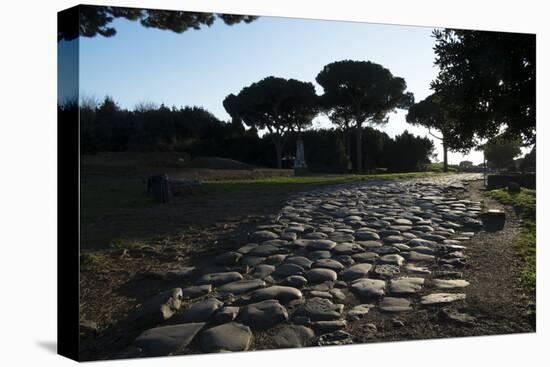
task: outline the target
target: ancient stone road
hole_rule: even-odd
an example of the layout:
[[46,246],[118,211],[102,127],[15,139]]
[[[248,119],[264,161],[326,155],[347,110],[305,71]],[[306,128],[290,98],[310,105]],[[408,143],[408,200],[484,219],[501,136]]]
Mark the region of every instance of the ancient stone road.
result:
[[[455,198],[465,181],[481,178],[473,173],[435,178],[395,181],[344,184],[297,194],[289,200],[278,215],[273,216],[272,223],[260,226],[250,236],[250,243],[214,258],[212,266],[200,269],[186,268],[171,274],[188,279],[182,284],[193,284],[164,293],[142,305],[135,317],[145,331],[123,352],[123,357],[246,350],[251,347],[255,334],[279,326],[268,344],[278,348],[351,343],[354,337],[345,331],[349,323],[355,322],[374,309],[386,313],[414,312],[423,307],[438,307],[466,299],[462,289],[470,284],[459,271],[466,263],[466,249],[464,245],[482,225],[479,216],[481,209],[480,203]],[[180,323],[163,327],[164,322],[173,317]]]

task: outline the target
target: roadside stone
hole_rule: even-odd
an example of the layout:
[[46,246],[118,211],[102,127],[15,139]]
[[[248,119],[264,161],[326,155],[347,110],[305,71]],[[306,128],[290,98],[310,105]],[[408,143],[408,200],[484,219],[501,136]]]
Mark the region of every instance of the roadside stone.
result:
[[213,327],[201,333],[201,347],[204,352],[212,352],[229,351],[233,352],[240,351],[245,351],[249,349],[252,337],[252,333],[249,327],[233,322]]
[[445,320],[453,321],[462,324],[470,325],[474,325],[476,321],[476,318],[470,315],[465,313],[461,313],[455,310],[448,308],[442,308],[439,312],[439,317]]
[[421,253],[414,251],[410,251],[408,255],[408,261],[413,262],[434,262],[435,260],[435,256]]
[[166,274],[166,278],[171,281],[175,281],[174,282],[183,280],[187,279],[192,276],[195,272],[196,271],[196,267],[192,266],[194,267],[183,267],[175,269],[169,270]]
[[247,325],[254,329],[265,329],[284,321],[288,320],[288,313],[285,307],[280,304],[276,299],[270,299],[255,303],[242,307],[239,317],[239,321],[246,325]]

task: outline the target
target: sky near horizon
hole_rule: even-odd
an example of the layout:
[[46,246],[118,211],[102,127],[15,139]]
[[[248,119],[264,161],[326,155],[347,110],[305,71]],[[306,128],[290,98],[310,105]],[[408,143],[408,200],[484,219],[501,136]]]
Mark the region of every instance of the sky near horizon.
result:
[[[373,61],[389,69],[393,75],[403,77],[407,83],[407,90],[413,92],[416,101],[420,101],[430,94],[429,84],[437,75],[437,68],[433,65],[434,55],[433,51],[434,39],[430,36],[433,28],[273,17],[261,17],[252,23],[229,26],[218,20],[211,26],[178,34],[168,31],[144,28],[136,22],[118,19],[113,24],[118,33],[113,37],[80,38],[80,96],[92,97],[101,100],[107,95],[112,96],[120,107],[133,109],[140,101],[179,107],[189,105],[203,106],[221,120],[229,120],[229,116],[223,108],[222,101],[230,93],[237,94],[242,88],[271,75],[279,77],[292,78],[313,83],[318,94],[322,94],[322,89],[315,81],[315,77],[325,64],[345,59]],[[421,136],[429,136],[426,129],[407,124],[405,120],[406,111],[399,110],[391,115],[387,125],[375,127],[393,137],[405,130]],[[456,164],[466,159],[480,164],[483,159],[481,152],[474,151],[467,155],[449,153],[449,163]],[[330,122],[324,116],[314,119],[314,127],[330,127]],[[433,139],[439,159],[443,160],[440,141]],[[61,48],[71,46],[71,42],[62,42]]]

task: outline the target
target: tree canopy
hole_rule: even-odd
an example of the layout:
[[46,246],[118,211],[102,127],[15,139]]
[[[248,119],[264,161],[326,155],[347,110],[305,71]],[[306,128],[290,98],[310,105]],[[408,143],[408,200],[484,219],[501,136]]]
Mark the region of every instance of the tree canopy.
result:
[[[463,142],[455,142],[453,138],[453,124],[440,100],[436,94],[431,94],[423,100],[414,104],[410,107],[406,116],[406,121],[411,124],[423,126],[428,129],[430,135],[435,138],[441,141],[443,146],[443,171],[448,172],[448,149],[462,146]],[[441,136],[435,134],[430,130],[437,130]]]
[[242,89],[238,95],[231,94],[227,96],[223,102],[224,107],[234,121],[239,121],[251,127],[258,129],[267,129],[273,140],[277,154],[277,164],[280,169],[282,155],[288,132],[302,129],[310,125],[318,110],[317,103],[317,98],[313,84],[292,79],[285,79],[271,76]]
[[406,108],[414,102],[413,94],[406,91],[406,83],[404,79],[399,77],[394,77],[390,71],[381,65],[367,61],[360,61],[345,60],[327,64],[316,77],[317,83],[323,87],[324,93],[320,100],[320,104],[325,111],[329,111],[329,115],[334,114],[335,119],[348,116],[352,118],[356,126],[357,152],[356,168],[358,172],[362,172],[361,147],[361,127],[364,122],[375,124],[382,124],[387,122],[387,114],[397,108]]
[[514,158],[521,154],[521,142],[517,139],[509,139],[501,135],[491,140],[484,145],[484,152],[486,160],[490,167],[500,169],[508,168],[514,164]]
[[536,35],[513,33],[446,29],[433,31],[436,42],[434,49],[436,56],[435,63],[440,69],[438,76],[432,83],[432,88],[443,100],[457,127],[454,136],[457,142],[461,141],[466,149],[484,139],[490,139],[502,133],[510,137],[520,137],[526,145],[534,144],[536,127],[535,85],[536,67]]
[[79,30],[67,29],[62,29],[58,30],[58,41],[64,40],[68,41],[77,38],[79,35],[85,37],[94,37],[98,35],[109,37],[116,35],[116,29],[112,26],[112,22],[117,18],[123,18],[132,21],[138,21],[143,27],[169,30],[178,33],[182,33],[190,29],[198,30],[205,26],[211,26],[218,18],[227,25],[231,25],[242,22],[249,23],[258,18],[256,16],[228,14],[166,10],[129,8],[124,7],[81,5],[79,7]]

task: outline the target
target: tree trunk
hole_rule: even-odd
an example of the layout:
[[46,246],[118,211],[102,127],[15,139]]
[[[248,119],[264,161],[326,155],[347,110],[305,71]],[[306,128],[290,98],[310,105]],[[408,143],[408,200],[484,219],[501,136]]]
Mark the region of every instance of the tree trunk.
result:
[[362,162],[362,132],[361,125],[358,124],[356,128],[356,165],[357,173],[361,173],[363,171]]
[[352,152],[351,151],[351,147],[352,131],[353,130],[348,127],[346,130],[345,134],[345,142],[346,156],[346,160],[347,170],[352,170],[351,157]]
[[443,172],[448,172],[448,150],[447,145],[444,141],[443,143]]
[[277,161],[277,167],[278,169],[282,169],[282,144],[279,142],[275,142],[276,155]]

